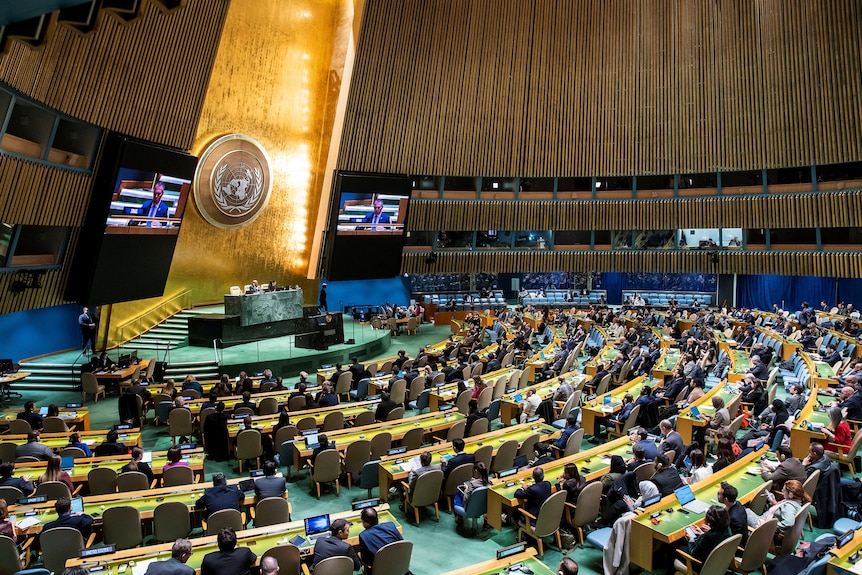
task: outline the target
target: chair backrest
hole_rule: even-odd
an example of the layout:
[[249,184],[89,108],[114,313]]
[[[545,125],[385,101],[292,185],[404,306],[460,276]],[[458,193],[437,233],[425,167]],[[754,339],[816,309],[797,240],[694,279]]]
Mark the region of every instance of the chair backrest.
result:
[[758,515],[762,515],[768,503],[768,493],[770,492],[772,485],[772,481],[769,480],[759,487],[749,502],[748,507]]
[[497,398],[498,399],[493,399],[488,409],[488,417],[489,421],[494,421],[500,417],[500,413],[501,399]]
[[741,533],[728,538],[723,541],[711,551],[705,560],[698,575],[724,575],[733,560],[736,550],[742,538]]
[[303,431],[316,428],[317,424],[315,417],[311,416],[303,418],[296,423],[296,426],[299,431]]
[[306,402],[306,397],[300,395],[293,397],[288,400],[288,411],[300,411],[305,409],[307,401]]
[[117,474],[115,470],[107,467],[100,467],[89,470],[87,479],[91,495],[101,495],[117,492]]
[[464,509],[464,514],[466,518],[477,518],[487,514],[487,494],[489,487],[487,486],[483,486],[475,489],[470,493],[470,496]]
[[15,543],[12,539],[6,536],[0,536],[0,575],[10,575],[23,569],[24,565],[20,557],[19,552]]
[[635,469],[636,476],[638,481],[644,481],[650,479],[655,473],[655,463],[651,462],[648,462],[641,465]]
[[408,430],[404,435],[401,441],[401,446],[406,447],[409,452],[420,448],[423,442],[425,430],[420,427],[415,427]]
[[85,548],[83,537],[80,531],[74,528],[66,527],[57,527],[44,531],[40,535],[40,544],[42,551],[42,561],[44,567],[54,573],[61,573],[65,568],[65,564],[68,559],[76,558],[81,550]]
[[21,419],[15,419],[9,421],[9,430],[11,434],[16,435],[24,435],[28,434],[33,430],[30,424],[27,420]]
[[483,445],[474,452],[473,453],[476,462],[484,462],[486,469],[491,469],[491,462],[493,455],[494,445]]
[[279,446],[284,442],[293,440],[298,434],[298,430],[295,426],[291,425],[287,425],[280,428],[276,431],[275,436],[273,443]]
[[466,427],[466,421],[461,420],[448,429],[446,441],[451,441],[457,438],[463,438]]
[[83,391],[86,393],[95,393],[98,389],[98,382],[94,374],[87,372],[82,372],[81,377]]
[[[567,493],[565,490],[559,490],[548,498],[542,505],[537,516],[534,532],[537,537],[545,537],[554,533],[559,529],[564,509]],[[590,485],[598,485],[600,491],[601,487],[600,482],[596,482]]]
[[190,466],[174,466],[163,471],[162,482],[163,487],[170,487],[190,484],[194,483],[194,473]]
[[478,405],[478,409],[482,410],[488,408],[493,398],[494,389],[490,387],[486,387],[480,394],[477,400]]
[[[269,549],[263,554],[263,557],[272,557],[276,559],[279,569],[278,571],[279,575],[300,575],[301,571],[301,558],[299,548],[291,544],[277,546]],[[339,557],[348,560],[352,571],[352,561],[346,557]],[[314,574],[318,574],[317,568]]]
[[403,540],[388,544],[380,548],[375,556],[375,561],[370,575],[405,575],[410,569],[410,561],[412,556],[413,542],[407,540]]
[[[325,559],[319,562],[314,568],[314,575],[351,575],[354,573],[353,568],[353,561],[349,557],[343,556],[333,556]],[[281,574],[281,566],[279,572]]]
[[256,429],[246,429],[238,433],[236,440],[236,457],[240,460],[254,459],[258,457],[262,454],[262,439],[260,431]]
[[62,418],[55,416],[49,416],[44,418],[43,419],[43,432],[48,433],[61,433],[69,431],[68,427]]
[[238,418],[240,417],[251,416],[256,415],[254,411],[251,407],[245,406],[234,409],[233,416]]
[[492,463],[490,471],[494,473],[511,468],[513,466],[514,460],[519,448],[519,444],[517,440],[513,439],[504,442],[498,449]]
[[374,424],[376,420],[375,419],[375,411],[363,411],[356,416],[353,421],[353,425],[356,427],[360,427]]
[[475,420],[471,426],[469,436],[481,435],[488,432],[489,424],[489,420],[483,417]]
[[9,486],[0,486],[0,499],[7,501],[7,506],[16,505],[18,500],[23,498],[26,496],[22,491],[15,487]]
[[524,369],[520,374],[518,385],[518,389],[523,389],[529,385],[530,370]]
[[458,486],[470,480],[472,476],[473,463],[465,463],[451,470],[446,480],[443,490],[444,495],[453,497],[456,493]]
[[290,520],[289,506],[287,500],[282,497],[268,497],[258,502],[255,508],[254,528],[289,522]]
[[785,534],[780,548],[776,550],[776,555],[785,555],[794,553],[799,540],[807,520],[811,503],[805,503],[797,514],[792,528]]
[[845,456],[845,460],[853,460],[862,446],[862,427],[855,434],[850,446]]
[[813,500],[814,494],[816,490],[821,474],[821,470],[814,470],[808,477],[803,484],[803,489],[806,494]]
[[579,453],[583,440],[586,431],[582,428],[580,428],[572,433],[568,439],[565,446],[563,457],[567,457]]
[[168,417],[170,434],[173,436],[187,436],[193,434],[193,420],[190,410],[183,408],[174,408],[169,411]]
[[494,385],[492,395],[492,401],[499,399],[504,395],[507,383],[508,383],[508,377],[506,376],[499,377]]
[[235,509],[223,509],[210,515],[207,520],[206,531],[207,536],[218,534],[219,530],[225,527],[232,527],[234,531],[238,532],[244,529],[241,513]]
[[409,500],[412,507],[420,507],[433,504],[439,499],[443,482],[443,474],[442,470],[433,470],[422,474],[416,479],[414,487],[409,495]]
[[180,394],[181,396],[190,398],[195,399],[200,399],[201,395],[196,389],[186,388],[181,391]]
[[340,411],[333,411],[328,413],[324,419],[322,430],[325,431],[334,431],[344,429],[344,414]]
[[318,483],[329,482],[333,481],[339,477],[341,473],[341,462],[339,452],[335,449],[327,449],[320,452],[314,461],[313,480]]
[[339,375],[333,392],[338,395],[347,394],[351,389],[353,373],[349,371],[347,371]]
[[533,453],[535,446],[539,441],[541,437],[539,433],[533,433],[524,440],[521,444],[517,452],[517,455],[523,455],[529,458],[533,455]]
[[71,499],[71,492],[68,486],[64,483],[60,481],[49,481],[38,484],[35,495],[45,495],[49,500],[53,501],[63,497]]
[[383,457],[391,447],[392,440],[392,436],[390,432],[378,432],[371,439],[371,459],[379,459]]
[[425,388],[425,376],[417,376],[411,383],[409,389],[408,398],[407,396],[408,401],[416,401],[421,393]]
[[371,443],[370,440],[357,440],[350,443],[347,447],[344,459],[344,471],[347,473],[357,473],[361,471],[366,463],[370,460]]
[[165,542],[174,541],[180,538],[187,538],[191,530],[191,525],[188,507],[185,503],[177,501],[160,503],[155,509],[153,516],[153,536],[156,541],[161,542]]
[[16,458],[16,454],[17,444],[12,442],[2,442],[0,445],[0,461],[14,461]]
[[406,392],[406,380],[402,379],[397,379],[390,387],[390,399],[397,404],[402,404],[405,402]]
[[370,491],[372,489],[379,486],[379,467],[380,459],[373,459],[365,464],[360,475],[359,487],[362,489],[366,489]]
[[634,426],[637,421],[639,414],[642,405],[636,405],[632,410],[629,415],[625,421],[623,426],[621,430],[621,435],[628,435],[629,432]]
[[105,543],[115,545],[117,550],[130,549],[143,544],[143,535],[141,525],[140,514],[135,507],[126,505],[107,508],[103,514],[103,534]]
[[611,373],[602,378],[598,384],[596,390],[596,395],[601,395],[607,392],[611,379]]
[[378,373],[386,374],[390,374],[392,370],[393,364],[394,362],[391,360],[386,360],[380,367],[378,371]]
[[387,416],[385,421],[394,421],[403,418],[404,414],[404,407],[400,406],[391,410]]
[[755,528],[749,536],[745,546],[743,554],[738,566],[739,570],[748,573],[759,570],[766,562],[766,558],[775,534],[778,522],[777,518],[772,518],[762,523]]
[[592,523],[598,516],[601,499],[602,484],[598,481],[589,484],[582,490],[577,499],[576,508],[572,521],[574,526],[581,527]]
[[258,407],[258,411],[260,415],[269,415],[277,413],[279,409],[279,405],[278,400],[274,397],[266,397],[260,401]]
[[149,482],[145,474],[137,471],[127,471],[116,476],[116,486],[119,492],[125,492],[145,490],[150,488]]

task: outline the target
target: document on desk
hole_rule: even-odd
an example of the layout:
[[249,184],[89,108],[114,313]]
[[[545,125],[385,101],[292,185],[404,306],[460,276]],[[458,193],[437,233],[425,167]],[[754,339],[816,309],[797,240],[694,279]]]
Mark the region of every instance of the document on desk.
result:
[[33,526],[38,525],[40,522],[39,518],[35,516],[28,516],[30,517],[25,517],[15,523],[15,524],[18,529],[23,531],[28,529]]
[[862,562],[858,562],[854,564],[850,564],[848,567],[843,561],[840,569],[845,569],[849,571],[858,575],[862,575]]
[[145,575],[146,572],[150,564],[159,560],[157,559],[150,559],[148,560],[140,560],[136,561],[134,566],[132,566],[132,575]]
[[401,468],[408,473],[421,466],[420,455],[402,463]]

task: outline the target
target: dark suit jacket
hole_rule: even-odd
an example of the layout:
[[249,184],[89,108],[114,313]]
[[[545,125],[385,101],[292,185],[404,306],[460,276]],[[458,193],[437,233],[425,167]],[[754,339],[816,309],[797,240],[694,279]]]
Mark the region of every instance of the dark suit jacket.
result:
[[807,479],[808,474],[800,459],[791,456],[779,464],[777,468],[773,472],[765,471],[761,473],[763,480],[772,480],[773,483],[772,490],[779,490],[783,488],[785,482],[792,479],[803,482]]
[[[378,223],[390,223],[390,219],[389,215],[385,213],[381,213],[379,216]],[[373,212],[368,212],[363,219],[363,223],[372,223],[374,216]]]
[[354,570],[359,570],[362,565],[352,545],[332,535],[328,537],[317,539],[314,546],[314,552],[312,566],[313,568],[322,560],[333,557],[345,556],[353,560],[354,566]]
[[674,467],[665,468],[650,479],[656,484],[663,498],[671,494],[675,491],[675,490],[683,485],[683,483],[676,468]]
[[195,570],[176,559],[172,557],[167,560],[154,562],[149,565],[145,575],[194,575]]
[[665,453],[671,450],[675,450],[676,455],[679,456],[684,451],[684,443],[680,434],[675,431],[670,431],[661,444],[661,449],[663,453]]
[[259,477],[255,482],[255,492],[257,497],[261,499],[269,497],[283,497],[286,487],[286,481],[284,477],[270,476]]
[[365,530],[359,534],[360,552],[363,562],[368,565],[373,565],[374,557],[380,548],[392,542],[403,540],[403,537],[393,522],[386,522],[380,523]]
[[741,544],[744,545],[747,541],[749,534],[747,516],[745,508],[737,501],[732,505],[728,511],[730,518],[730,528],[733,535],[742,534],[742,539]]
[[42,532],[43,532],[55,527],[70,527],[80,531],[85,539],[90,535],[93,519],[90,515],[84,514],[79,515],[65,514],[60,516],[55,520],[44,525]]
[[470,464],[475,463],[475,455],[462,452],[452,457],[446,464],[443,470],[444,472],[444,481],[447,479],[452,470],[463,464]]
[[27,421],[34,430],[38,429],[42,429],[43,425],[43,420],[42,416],[38,413],[34,412],[21,412],[17,414],[16,419],[22,419]]
[[[168,206],[164,202],[160,202],[156,208],[155,217],[167,217],[168,213]],[[138,215],[147,216],[149,212],[152,205],[152,200],[146,200],[142,205],[139,211]]]
[[208,515],[224,509],[232,509],[241,510],[241,505],[244,499],[244,494],[240,491],[236,485],[223,485],[206,488],[202,496],[196,501],[196,508],[205,508]]
[[203,560],[200,571],[200,575],[244,575],[248,574],[257,557],[248,547],[237,547],[229,551],[218,551],[207,554]]
[[521,488],[516,491],[514,497],[524,500],[524,509],[534,516],[538,516],[539,511],[542,505],[551,495],[551,484],[547,481],[543,481],[539,483],[530,485],[525,488]]

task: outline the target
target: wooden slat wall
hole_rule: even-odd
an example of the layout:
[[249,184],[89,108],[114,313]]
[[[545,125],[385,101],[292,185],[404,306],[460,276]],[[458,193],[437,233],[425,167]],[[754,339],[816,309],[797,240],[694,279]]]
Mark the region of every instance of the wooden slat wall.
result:
[[718,264],[711,263],[709,254],[705,252],[637,252],[615,251],[596,252],[574,251],[546,252],[534,251],[514,252],[437,252],[435,264],[426,263],[429,253],[420,252],[405,253],[402,257],[402,273],[463,273],[467,270],[482,270],[487,273],[549,272],[562,270],[580,272],[599,270],[603,271],[632,272],[648,270],[654,272],[690,272],[732,274],[749,274],[804,275],[838,277],[858,277],[858,270],[862,269],[862,252],[836,252],[822,253],[789,251],[783,252],[720,252]]
[[338,163],[340,169],[433,175],[540,176],[663,174],[784,167],[862,160],[862,62],[859,39],[862,35],[862,4],[856,0],[764,0],[760,2],[718,2],[711,0],[533,0],[367,0]]
[[[191,0],[185,8],[165,14],[147,0],[138,19],[126,25],[105,13],[100,14],[96,30],[85,37],[53,20],[50,24],[45,45],[36,49],[12,41],[0,59],[0,79],[29,97],[71,116],[97,125],[161,144],[187,149],[192,147],[228,4],[227,0]],[[47,272],[43,278],[43,287],[14,294],[9,290],[17,275],[13,272],[0,274],[0,314],[61,304],[73,253],[90,198],[91,176],[0,154],[0,221],[17,224],[73,226],[65,268]]]
[[839,192],[700,198],[696,199],[644,199],[633,201],[524,201],[412,200],[408,227],[412,231],[469,231],[479,229],[525,230],[549,229],[556,230],[605,230],[703,228],[782,228],[857,227],[862,209],[862,191],[843,191]]
[[0,79],[32,98],[78,119],[144,139],[184,149],[192,148],[197,125],[228,4],[227,0],[192,0],[184,8],[165,14],[149,1],[142,7],[140,18],[127,24],[101,10],[95,31],[84,36],[67,26],[57,25],[55,16],[49,27],[45,45],[37,49],[13,41],[0,57]]

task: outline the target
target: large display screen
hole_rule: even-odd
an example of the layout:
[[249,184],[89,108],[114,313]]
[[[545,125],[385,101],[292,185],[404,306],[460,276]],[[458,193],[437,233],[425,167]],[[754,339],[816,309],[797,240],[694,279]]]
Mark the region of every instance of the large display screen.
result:
[[95,175],[89,208],[75,255],[73,269],[66,292],[67,299],[92,306],[159,296],[163,294],[197,162],[197,158],[183,151],[133,139],[116,133],[108,133],[103,144]]
[[332,280],[389,278],[398,276],[412,186],[409,176],[351,173],[337,173],[330,216],[330,223],[322,267],[324,276]]

